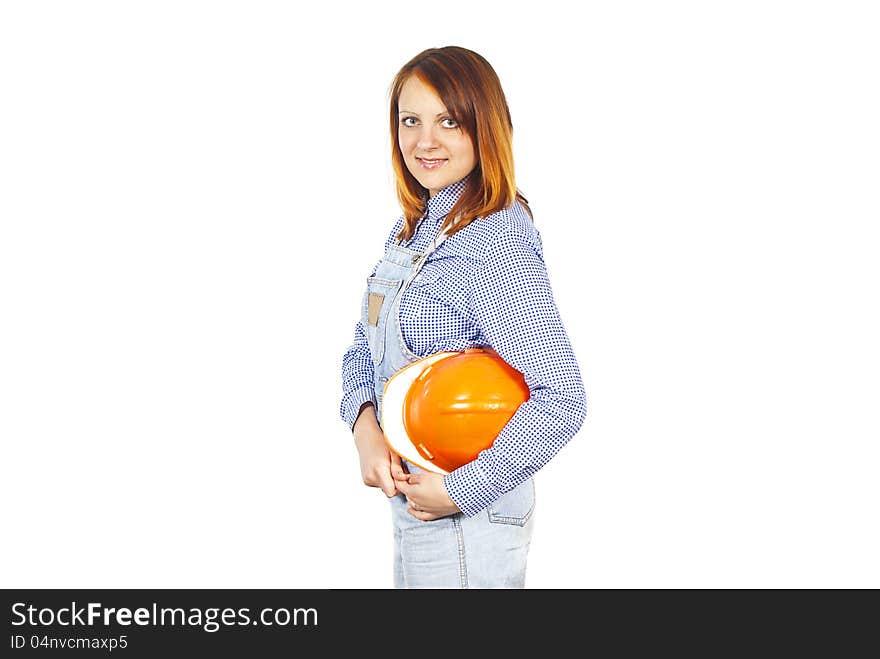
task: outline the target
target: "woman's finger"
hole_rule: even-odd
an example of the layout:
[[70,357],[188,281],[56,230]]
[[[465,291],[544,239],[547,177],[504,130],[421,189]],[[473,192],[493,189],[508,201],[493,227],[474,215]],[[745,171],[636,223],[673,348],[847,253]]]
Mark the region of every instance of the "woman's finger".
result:
[[391,457],[391,472],[394,479],[399,480],[405,480],[406,476],[406,473],[403,468],[402,464],[398,455],[392,452]]
[[408,513],[412,516],[422,521],[431,521],[439,518],[433,513],[417,510],[413,509],[412,503],[408,509]]
[[378,473],[379,480],[379,485],[386,497],[391,498],[398,493],[394,480],[391,475],[391,471],[386,467]]

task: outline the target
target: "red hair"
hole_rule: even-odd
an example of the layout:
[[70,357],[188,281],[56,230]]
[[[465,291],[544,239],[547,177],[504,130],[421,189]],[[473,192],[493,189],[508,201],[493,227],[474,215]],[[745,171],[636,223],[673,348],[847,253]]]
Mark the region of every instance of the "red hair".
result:
[[403,66],[393,80],[390,91],[390,118],[392,166],[395,175],[397,196],[404,212],[404,224],[397,238],[408,241],[414,233],[417,221],[424,215],[428,196],[426,191],[408,170],[399,146],[399,128],[398,103],[403,85],[413,75],[437,94],[449,113],[473,143],[477,164],[467,176],[465,188],[443,223],[443,227],[450,225],[456,217],[461,218],[449,236],[477,219],[509,207],[518,200],[532,217],[527,201],[515,184],[512,142],[512,124],[509,109],[498,76],[487,60],[473,51],[457,46],[428,49],[418,54]]

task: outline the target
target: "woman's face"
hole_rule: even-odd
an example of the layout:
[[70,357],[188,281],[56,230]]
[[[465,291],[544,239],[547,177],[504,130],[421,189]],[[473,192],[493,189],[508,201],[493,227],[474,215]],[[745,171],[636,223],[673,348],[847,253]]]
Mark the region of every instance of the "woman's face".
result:
[[462,179],[472,171],[477,163],[472,141],[451,117],[439,97],[428,87],[412,75],[402,86],[398,103],[399,125],[399,146],[408,170],[422,186],[428,189],[430,197],[443,188]]

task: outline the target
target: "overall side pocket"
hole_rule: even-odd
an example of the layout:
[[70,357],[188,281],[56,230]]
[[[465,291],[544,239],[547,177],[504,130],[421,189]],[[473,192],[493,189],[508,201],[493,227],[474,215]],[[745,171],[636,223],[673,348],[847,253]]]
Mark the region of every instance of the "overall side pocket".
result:
[[533,512],[535,503],[534,478],[529,478],[512,490],[506,493],[488,507],[488,514],[490,523],[509,524],[519,526],[524,526]]

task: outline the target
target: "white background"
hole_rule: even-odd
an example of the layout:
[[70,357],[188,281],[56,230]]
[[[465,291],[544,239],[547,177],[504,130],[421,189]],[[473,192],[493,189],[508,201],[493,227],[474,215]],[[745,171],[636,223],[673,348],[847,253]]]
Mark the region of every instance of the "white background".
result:
[[424,48],[459,44],[485,55],[501,78],[513,116],[517,182],[534,210],[556,299],[584,374],[590,409],[582,430],[537,476],[538,503],[527,585],[532,588],[880,587],[878,512],[878,182],[880,178],[879,24],[869,2],[541,2],[350,3],[238,2],[6,2],[0,5],[0,431],[2,439],[0,587],[387,588],[392,584],[389,505],[379,490],[363,487],[349,430],[338,416],[341,357],[351,340],[366,275],[398,213],[389,161],[388,90],[395,71]]

